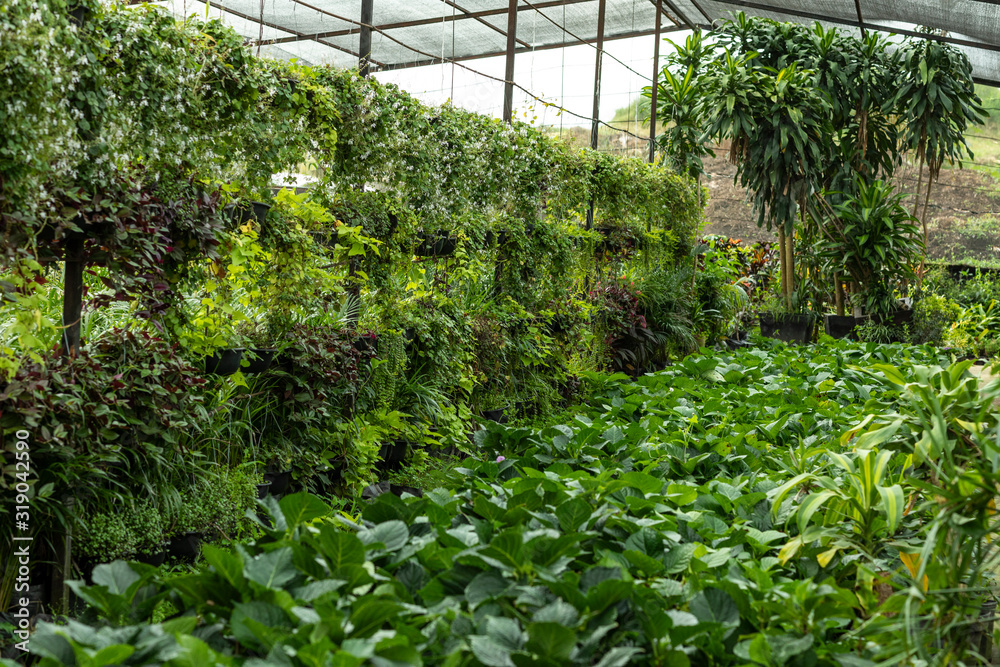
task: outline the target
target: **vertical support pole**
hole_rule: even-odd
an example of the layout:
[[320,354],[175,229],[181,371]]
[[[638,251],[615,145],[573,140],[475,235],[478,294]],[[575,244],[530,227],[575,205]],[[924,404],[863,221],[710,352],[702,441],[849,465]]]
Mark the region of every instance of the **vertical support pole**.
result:
[[[359,46],[359,72],[362,78],[368,78],[370,74],[371,46],[371,37],[373,21],[373,0],[361,0],[361,13],[360,22],[362,23]],[[349,278],[351,285],[348,291],[349,298],[360,300],[361,288],[357,281],[358,257],[352,257],[348,260]],[[358,310],[358,317],[350,319],[349,323],[356,326],[360,313],[360,304]],[[354,410],[354,401],[352,398],[349,408],[352,415]]]
[[[67,238],[66,244],[64,270],[64,299],[62,316],[64,351],[69,357],[75,357],[79,352],[81,340],[81,329],[84,261],[82,256],[84,239],[81,234],[75,233]],[[72,546],[72,526],[68,527],[61,543],[56,542],[57,560],[52,572],[52,601],[60,604],[64,613],[68,613],[70,600],[68,587],[65,582],[71,578]],[[71,514],[73,500],[71,496],[65,501]]]
[[518,0],[509,0],[507,34],[504,95],[503,104],[503,121],[509,124],[512,120],[514,67],[518,6]]
[[593,102],[591,148],[596,150],[598,143],[600,100],[603,54],[606,0],[600,0],[598,11],[598,19],[596,51],[595,79],[593,97]]
[[84,263],[82,259],[83,237],[78,234],[74,234],[67,239],[64,272],[64,298],[62,319],[63,327],[64,349],[67,355],[75,357],[79,350],[81,337],[81,324],[83,289],[83,277]]
[[362,25],[360,33],[359,54],[359,66],[360,74],[363,78],[367,78],[370,73],[371,45],[371,27],[373,23],[373,0],[361,0],[361,14],[360,21]]
[[[593,97],[591,149],[597,150],[599,132],[600,94],[602,71],[606,1],[607,0],[599,0],[596,51],[595,79]],[[592,198],[588,209],[586,226],[587,230],[593,228],[595,202]]]
[[649,163],[653,163],[655,158],[656,117],[657,111],[658,76],[659,72],[658,61],[661,36],[662,0],[656,0],[656,8],[654,54],[653,59],[654,63],[652,81],[650,119],[650,134],[649,155],[648,159]]

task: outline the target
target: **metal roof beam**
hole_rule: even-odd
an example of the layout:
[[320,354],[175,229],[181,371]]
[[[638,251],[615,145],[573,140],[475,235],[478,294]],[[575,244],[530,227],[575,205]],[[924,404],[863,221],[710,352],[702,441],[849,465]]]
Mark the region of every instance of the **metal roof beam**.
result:
[[[293,37],[268,40],[263,40],[259,42],[261,46],[300,41],[316,41],[323,45],[348,54],[358,57],[357,53],[338,45],[327,42],[320,38],[300,33],[293,29],[266,21],[262,21],[260,17],[247,14],[231,8],[219,0],[212,0],[206,3],[210,7],[218,8],[229,14],[258,23],[270,28],[284,32],[292,33]],[[382,63],[369,58],[369,61],[381,67]],[[246,37],[244,38],[256,44],[257,40]]]
[[[507,7],[502,9],[486,10],[471,12],[459,15],[447,16],[377,25],[372,26],[375,31],[380,32],[403,28],[416,27],[452,21],[458,21],[470,19],[481,19],[485,17],[506,15],[508,11]],[[263,45],[279,44],[304,39],[310,39],[314,40],[345,36],[358,32],[360,27],[354,27],[347,29],[342,29],[301,36],[281,38],[273,40],[264,40]],[[549,0],[532,4],[539,9],[584,3],[593,0]],[[517,8],[519,12],[534,11],[530,8],[526,6]],[[329,15],[329,13],[314,7],[315,11]]]
[[[477,21],[477,22],[498,33],[506,37],[507,33],[498,27],[492,24],[480,17],[474,15],[470,12],[451,0],[443,0],[444,3],[452,7],[458,11]],[[515,37],[516,42],[522,46],[531,48],[529,43]]]
[[[388,64],[380,68],[380,71],[389,71],[456,62],[461,62],[493,57],[505,56],[505,50],[487,53],[449,58],[436,58],[413,62]],[[533,51],[542,51],[596,43],[596,39],[575,40],[537,46],[527,49],[518,49],[514,52],[518,54]],[[604,42],[655,35],[655,29],[650,29],[605,36]],[[673,27],[660,30],[662,34],[688,29],[683,27]]]
[[677,19],[679,18],[689,29],[694,30],[696,29],[694,25],[679,9],[671,0],[665,0],[667,7],[677,15],[676,18],[666,11],[658,0],[648,0],[657,7],[657,11],[668,17],[674,24],[680,26],[681,24]]

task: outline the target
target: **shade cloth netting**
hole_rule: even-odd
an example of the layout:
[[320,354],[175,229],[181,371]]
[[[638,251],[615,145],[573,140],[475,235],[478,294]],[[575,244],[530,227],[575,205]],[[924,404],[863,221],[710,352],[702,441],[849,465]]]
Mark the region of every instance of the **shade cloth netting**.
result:
[[[1000,86],[1000,0],[662,0],[662,32],[706,26],[739,12],[791,22],[811,23],[817,20],[829,27],[891,31],[900,34],[915,33],[919,25],[928,27],[969,54],[977,81]],[[376,71],[501,55],[505,52],[509,0],[373,0],[372,69]],[[355,66],[359,58],[362,0],[211,0],[211,13],[254,42],[262,38],[260,53],[280,58],[296,58],[305,63]],[[517,52],[555,48],[597,39],[599,0],[518,0]],[[656,0],[606,0],[605,40],[611,40],[655,34]],[[199,0],[167,0],[166,4],[178,15],[205,14],[205,5]]]

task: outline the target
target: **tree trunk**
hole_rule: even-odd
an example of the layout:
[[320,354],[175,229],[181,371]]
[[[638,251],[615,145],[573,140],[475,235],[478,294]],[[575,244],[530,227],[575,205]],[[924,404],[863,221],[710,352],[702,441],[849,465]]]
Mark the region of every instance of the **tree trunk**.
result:
[[835,285],[835,294],[836,310],[837,316],[843,317],[845,315],[844,292],[842,281],[839,273],[834,273]]
[[791,297],[795,289],[795,269],[794,246],[794,231],[790,234],[785,234],[786,250],[786,260],[787,264],[786,273],[786,278],[787,282],[786,289],[786,304],[790,311],[792,306],[791,301]]
[[782,296],[785,297],[786,307],[788,306],[787,283],[787,265],[786,248],[784,227],[780,226],[778,230],[779,256],[779,264],[780,268],[779,275]]
[[923,210],[921,220],[924,238],[925,252],[929,241],[929,238],[927,224],[927,212],[933,181],[929,174],[928,183],[927,181]]
[[926,218],[933,179],[929,175],[924,202],[923,213],[921,219],[924,241],[924,252],[922,256],[918,272],[917,285],[918,291],[922,286],[922,280],[924,272],[925,259],[929,241],[929,237]]
[[920,194],[922,182],[922,175],[924,162],[926,135],[926,129],[925,127],[918,148],[918,159],[919,165],[917,187],[915,195],[915,199],[914,208],[912,213],[912,217],[916,218],[919,206]]

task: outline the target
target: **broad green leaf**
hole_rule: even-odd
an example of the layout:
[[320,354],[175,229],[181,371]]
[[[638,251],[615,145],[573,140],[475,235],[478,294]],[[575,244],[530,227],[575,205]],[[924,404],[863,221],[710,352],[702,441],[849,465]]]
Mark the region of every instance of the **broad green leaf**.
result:
[[646,495],[659,493],[663,488],[665,481],[648,474],[636,471],[630,471],[621,476],[621,480],[628,486],[640,490]]
[[712,588],[707,588],[695,595],[690,604],[690,611],[702,622],[717,622],[726,627],[736,627],[739,623],[740,614],[738,608],[728,593],[720,589]]
[[406,524],[401,521],[395,520],[379,524],[370,529],[359,531],[358,537],[366,546],[370,547],[376,544],[382,544],[387,551],[396,551],[405,545],[409,537],[409,532]]
[[243,570],[246,578],[267,588],[279,589],[296,577],[297,571],[292,562],[292,548],[284,547],[279,549],[261,554],[246,562]]
[[555,623],[545,622],[547,623],[529,623],[527,627],[528,639],[525,646],[527,650],[550,660],[567,661],[576,644],[576,631]]
[[350,620],[354,627],[351,637],[370,637],[376,631],[391,620],[397,618],[402,609],[400,605],[394,601],[370,597],[364,597],[355,602],[350,616]]

